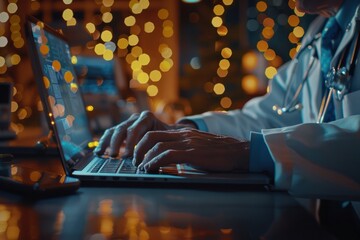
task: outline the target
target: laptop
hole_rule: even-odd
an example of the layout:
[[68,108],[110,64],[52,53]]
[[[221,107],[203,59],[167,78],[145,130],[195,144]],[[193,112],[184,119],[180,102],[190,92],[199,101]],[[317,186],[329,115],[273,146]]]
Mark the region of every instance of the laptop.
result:
[[94,148],[94,137],[89,126],[89,121],[78,80],[72,62],[69,44],[62,34],[33,17],[28,17],[26,24],[26,35],[34,74],[48,124],[54,135],[60,153],[62,164],[67,175],[79,178],[81,181],[122,183],[127,182],[166,183],[217,184],[270,185],[269,178],[264,174],[222,173],[210,173],[199,171],[184,164],[177,164],[160,169],[159,174],[153,174],[138,172],[131,159],[120,158],[116,159],[105,156],[98,156],[92,152]]

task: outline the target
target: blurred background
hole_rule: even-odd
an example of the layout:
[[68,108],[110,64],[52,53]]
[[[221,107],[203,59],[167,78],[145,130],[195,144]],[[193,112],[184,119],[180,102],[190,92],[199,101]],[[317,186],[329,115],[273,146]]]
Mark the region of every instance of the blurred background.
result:
[[132,113],[147,109],[153,111],[165,122],[172,123],[181,116],[200,113],[211,110],[225,111],[240,108],[249,99],[266,93],[268,84],[282,64],[294,57],[300,46],[300,41],[313,17],[297,11],[294,0],[139,0],[4,0],[0,0],[0,82],[13,82],[13,88],[11,129],[17,133],[38,125],[43,121],[42,107],[29,60],[24,27],[26,15],[32,15],[56,29],[61,30],[70,43],[73,63],[76,70],[88,112],[92,119],[91,125],[94,131],[100,131],[126,118]]

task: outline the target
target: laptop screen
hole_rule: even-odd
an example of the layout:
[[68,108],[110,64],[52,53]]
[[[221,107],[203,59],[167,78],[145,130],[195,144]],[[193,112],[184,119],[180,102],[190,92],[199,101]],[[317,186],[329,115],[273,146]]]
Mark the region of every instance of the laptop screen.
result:
[[42,22],[33,22],[29,21],[28,25],[33,43],[28,43],[31,45],[33,54],[38,55],[32,59],[35,72],[35,77],[41,89],[40,93],[45,108],[49,113],[49,122],[55,132],[57,139],[61,145],[63,157],[68,161],[75,156],[83,153],[88,147],[88,143],[93,140],[89,128],[88,120],[76,75],[71,60],[70,48],[66,41],[57,33],[47,29]]

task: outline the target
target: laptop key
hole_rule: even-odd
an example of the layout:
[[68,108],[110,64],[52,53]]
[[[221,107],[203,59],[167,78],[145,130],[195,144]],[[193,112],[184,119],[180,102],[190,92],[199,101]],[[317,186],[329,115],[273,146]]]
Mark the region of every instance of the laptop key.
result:
[[122,163],[119,169],[119,173],[136,173],[137,167],[133,165],[132,160],[132,158],[123,158],[122,161]]
[[122,161],[119,159],[108,159],[106,163],[104,165],[100,171],[102,173],[116,173]]
[[101,158],[100,157],[97,163],[91,171],[93,173],[94,173],[98,172],[103,165],[104,165],[105,159]]

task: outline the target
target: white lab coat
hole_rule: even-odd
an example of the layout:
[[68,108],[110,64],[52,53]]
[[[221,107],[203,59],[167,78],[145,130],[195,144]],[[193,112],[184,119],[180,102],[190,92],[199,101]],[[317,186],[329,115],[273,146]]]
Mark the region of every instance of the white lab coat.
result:
[[[297,196],[324,198],[333,197],[343,199],[360,199],[360,65],[358,64],[351,82],[351,89],[342,101],[334,100],[337,121],[321,124],[316,123],[322,97],[322,80],[319,60],[321,39],[320,34],[326,19],[319,16],[312,24],[302,42],[302,49],[297,59],[288,62],[279,69],[276,77],[270,81],[270,92],[264,96],[252,99],[240,110],[225,112],[208,112],[194,117],[204,119],[209,132],[216,134],[231,136],[240,139],[249,139],[251,130],[261,132],[275,164],[275,187],[279,189],[286,189]],[[316,58],[300,96],[300,101],[303,105],[303,110],[279,115],[272,109],[273,105],[283,106],[287,87],[291,82],[291,89],[290,100],[309,66],[310,57],[315,53]],[[347,44],[352,41],[355,34],[355,17],[354,17],[345,34],[335,54],[331,64],[336,65],[340,55],[344,50]],[[307,47],[313,46],[313,51]],[[360,54],[356,57],[360,59]]]

